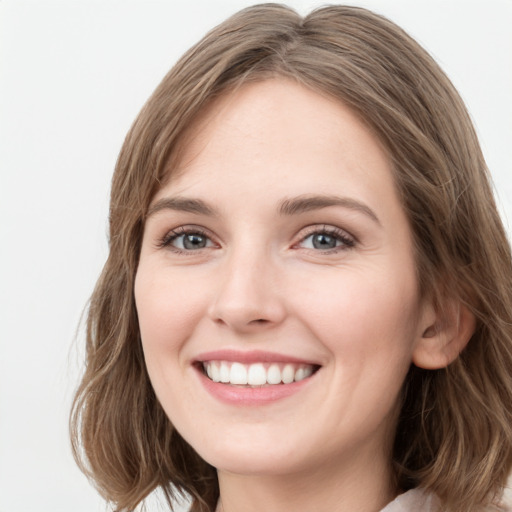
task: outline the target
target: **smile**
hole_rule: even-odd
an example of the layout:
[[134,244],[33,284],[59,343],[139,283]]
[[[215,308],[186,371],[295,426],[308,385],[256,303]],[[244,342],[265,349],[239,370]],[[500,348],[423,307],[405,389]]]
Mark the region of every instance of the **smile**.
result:
[[217,400],[230,406],[241,407],[256,407],[279,402],[309,388],[320,372],[321,365],[315,361],[299,359],[291,355],[265,351],[241,351],[228,349],[208,352],[198,355],[193,364],[200,382],[206,391]]
[[206,376],[213,382],[241,386],[247,386],[254,387],[274,385],[290,384],[294,382],[299,382],[311,376],[319,368],[313,364],[291,363],[278,363],[258,362],[249,364],[233,361],[203,361],[202,367]]

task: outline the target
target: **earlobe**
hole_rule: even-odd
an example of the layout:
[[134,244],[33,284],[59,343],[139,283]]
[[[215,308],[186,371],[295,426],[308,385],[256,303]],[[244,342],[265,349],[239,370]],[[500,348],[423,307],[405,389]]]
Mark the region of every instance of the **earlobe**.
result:
[[442,311],[435,313],[432,307],[424,316],[426,321],[421,329],[422,333],[419,338],[413,352],[412,362],[418,367],[426,369],[438,369],[446,367],[454,361],[467,345],[476,328],[476,319],[466,306],[457,301],[450,301]]

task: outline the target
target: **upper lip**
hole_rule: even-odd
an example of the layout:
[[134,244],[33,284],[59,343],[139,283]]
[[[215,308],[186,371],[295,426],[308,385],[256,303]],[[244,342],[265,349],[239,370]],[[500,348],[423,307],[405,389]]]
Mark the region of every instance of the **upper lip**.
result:
[[263,362],[272,362],[304,364],[321,366],[317,362],[275,352],[262,351],[260,350],[244,351],[229,349],[224,349],[202,353],[195,358],[195,362],[220,361],[238,362],[248,364]]

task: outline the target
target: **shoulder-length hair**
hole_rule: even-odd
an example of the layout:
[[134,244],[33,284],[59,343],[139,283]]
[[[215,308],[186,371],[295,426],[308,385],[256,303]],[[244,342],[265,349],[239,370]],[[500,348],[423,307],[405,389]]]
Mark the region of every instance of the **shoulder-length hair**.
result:
[[512,464],[512,273],[510,247],[494,203],[488,171],[471,122],[463,102],[447,77],[425,50],[391,21],[362,8],[335,6],[318,9],[303,18],[285,6],[266,4],[244,9],[211,31],[174,66],[143,108],[127,136],[117,162],[111,190],[109,255],[88,309],[86,370],[74,401],[71,419],[73,448],[77,459],[104,497],[120,511],[130,511],[152,491],[160,486],[171,506],[177,492],[192,496],[192,511],[213,512],[219,493],[215,469],[202,460],[175,430],[155,397],[145,368],[133,291],[146,213],[154,194],[167,181],[193,122],[214,98],[228,93],[245,82],[283,76],[349,105],[377,135],[392,159],[394,178],[413,233],[420,293],[433,297],[440,312],[448,299],[460,301],[477,319],[477,329],[465,350],[448,368],[430,371],[411,366],[404,387],[392,461],[398,489],[422,487],[437,494],[447,511],[467,512],[498,498]]

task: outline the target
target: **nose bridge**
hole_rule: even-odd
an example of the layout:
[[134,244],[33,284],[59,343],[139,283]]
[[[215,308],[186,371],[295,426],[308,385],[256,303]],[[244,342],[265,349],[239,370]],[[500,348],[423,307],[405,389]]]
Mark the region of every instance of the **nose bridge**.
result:
[[213,320],[230,326],[235,329],[253,329],[257,326],[265,326],[277,324],[284,318],[284,304],[277,281],[278,273],[277,264],[268,247],[250,240],[246,240],[234,246],[229,251],[219,270],[218,288],[212,304],[210,313]]

